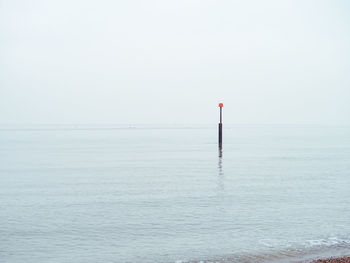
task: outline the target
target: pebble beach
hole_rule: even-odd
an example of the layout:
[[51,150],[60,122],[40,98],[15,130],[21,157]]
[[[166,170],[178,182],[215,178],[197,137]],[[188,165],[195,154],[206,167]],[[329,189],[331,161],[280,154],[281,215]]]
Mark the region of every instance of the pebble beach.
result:
[[314,263],[350,263],[350,256],[346,257],[333,258],[323,259],[319,259],[311,262]]

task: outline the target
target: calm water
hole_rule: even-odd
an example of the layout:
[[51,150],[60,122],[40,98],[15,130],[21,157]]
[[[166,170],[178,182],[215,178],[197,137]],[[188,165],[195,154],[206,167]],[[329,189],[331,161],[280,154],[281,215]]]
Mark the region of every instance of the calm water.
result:
[[217,131],[214,127],[164,127],[66,126],[0,127],[0,262],[183,262],[187,261],[252,262],[299,259],[317,255],[350,254],[350,127],[304,126],[238,126],[224,127],[224,145],[221,158],[217,146]]

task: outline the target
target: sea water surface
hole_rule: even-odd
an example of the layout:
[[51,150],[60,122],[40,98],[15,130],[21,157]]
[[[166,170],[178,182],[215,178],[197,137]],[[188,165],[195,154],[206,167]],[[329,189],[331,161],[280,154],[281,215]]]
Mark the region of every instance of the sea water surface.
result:
[[275,260],[288,262],[320,256],[350,254],[350,127],[320,126],[272,126],[236,125],[224,126],[224,144],[221,152],[217,145],[217,126],[168,126],[68,125],[0,126],[0,262],[85,262],[200,262],[271,262]]

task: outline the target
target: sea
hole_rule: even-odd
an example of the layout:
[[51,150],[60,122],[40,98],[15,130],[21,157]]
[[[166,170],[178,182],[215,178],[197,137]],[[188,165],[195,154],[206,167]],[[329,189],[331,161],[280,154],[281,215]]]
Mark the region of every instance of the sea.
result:
[[110,262],[123,263],[246,262],[302,262],[321,257],[350,255],[350,126],[300,125],[223,125],[223,147],[219,149],[217,141],[217,123],[210,125],[0,125],[0,262],[13,263]]

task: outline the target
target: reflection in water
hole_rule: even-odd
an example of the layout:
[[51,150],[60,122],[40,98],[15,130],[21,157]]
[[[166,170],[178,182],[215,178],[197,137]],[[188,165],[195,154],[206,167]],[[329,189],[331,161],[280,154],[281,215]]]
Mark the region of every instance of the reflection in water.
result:
[[218,160],[218,189],[220,192],[224,191],[224,174],[222,166],[222,147],[219,147]]

